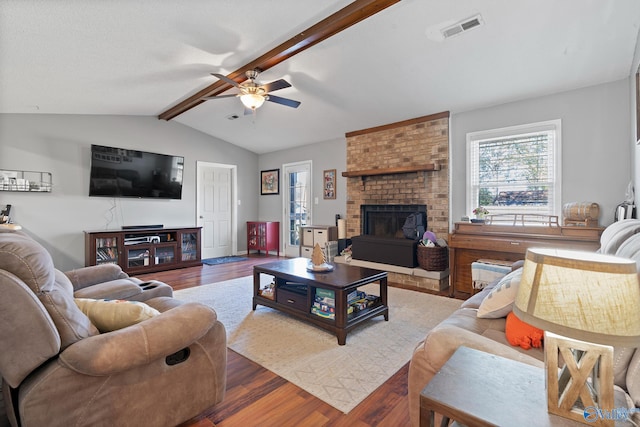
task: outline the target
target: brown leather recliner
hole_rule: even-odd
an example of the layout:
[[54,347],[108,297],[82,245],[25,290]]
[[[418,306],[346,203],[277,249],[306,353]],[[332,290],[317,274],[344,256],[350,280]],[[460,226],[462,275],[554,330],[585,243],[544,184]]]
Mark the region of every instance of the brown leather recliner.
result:
[[3,394],[8,417],[12,426],[174,426],[195,416],[223,399],[226,385],[226,332],[213,309],[198,303],[182,303],[169,297],[158,297],[144,302],[161,313],[137,324],[101,334],[75,303],[73,285],[67,276],[54,268],[50,254],[38,243],[23,233],[0,233],[0,374],[3,380]]

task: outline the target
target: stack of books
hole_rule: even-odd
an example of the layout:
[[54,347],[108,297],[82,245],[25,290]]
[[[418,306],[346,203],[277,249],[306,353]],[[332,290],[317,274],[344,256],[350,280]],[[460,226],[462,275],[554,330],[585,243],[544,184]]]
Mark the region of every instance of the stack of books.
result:
[[[335,292],[330,290],[316,288],[315,292],[313,305],[311,308],[311,313],[324,318],[335,319]],[[364,292],[359,290],[355,290],[347,295],[347,315],[351,315],[358,312],[374,306],[380,302],[380,297],[375,295],[368,295]]]
[[311,309],[311,313],[325,318],[331,319],[335,319],[335,292],[330,290],[316,288],[315,292],[314,301],[313,305]]
[[370,307],[374,305],[380,301],[380,297],[373,295],[368,295],[364,292],[357,290],[349,294],[347,299],[348,305],[347,314],[349,315],[361,311]]

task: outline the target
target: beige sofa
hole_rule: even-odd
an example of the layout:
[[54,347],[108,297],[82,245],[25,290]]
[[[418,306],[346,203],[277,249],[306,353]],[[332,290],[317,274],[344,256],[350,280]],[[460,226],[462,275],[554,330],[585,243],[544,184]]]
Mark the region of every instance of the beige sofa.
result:
[[[543,368],[543,350],[534,348],[526,350],[510,345],[505,336],[505,317],[493,318],[477,318],[478,309],[485,298],[499,281],[495,281],[480,292],[466,300],[459,309],[429,332],[423,341],[418,344],[411,359],[408,377],[410,417],[413,426],[419,426],[419,400],[420,392],[456,350],[459,346],[466,346]],[[616,405],[628,407],[640,407],[640,352],[633,348],[616,348],[614,352],[616,395]],[[602,233],[600,252],[635,259],[638,264],[640,273],[640,220],[632,219],[614,223]],[[520,263],[513,266],[518,269]]]
[[[212,308],[198,303],[182,303],[168,296],[154,297],[158,293],[171,293],[171,288],[159,282],[145,283],[117,272],[117,268],[86,268],[66,275],[54,268],[50,254],[38,243],[24,233],[0,232],[0,369],[5,407],[12,426],[174,426],[195,416],[223,399],[226,385],[226,332]],[[144,298],[146,302],[87,300],[88,295],[97,298]],[[80,310],[79,302],[92,305],[92,311],[86,313]],[[77,301],[78,293],[85,299]]]

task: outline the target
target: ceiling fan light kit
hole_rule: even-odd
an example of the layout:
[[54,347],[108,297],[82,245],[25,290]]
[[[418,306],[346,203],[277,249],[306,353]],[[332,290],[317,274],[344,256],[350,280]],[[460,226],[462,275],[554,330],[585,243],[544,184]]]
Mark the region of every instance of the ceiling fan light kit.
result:
[[247,108],[254,110],[261,107],[265,101],[265,97],[261,95],[255,94],[243,94],[245,95],[240,95],[240,99],[244,106]]
[[220,74],[212,73],[212,75],[224,82],[229,84],[239,89],[240,93],[233,95],[226,95],[210,96],[202,98],[204,100],[211,100],[232,97],[239,97],[243,105],[249,110],[254,111],[259,108],[267,101],[294,108],[296,108],[300,105],[299,101],[289,99],[275,96],[270,96],[269,93],[278,90],[292,86],[288,82],[282,79],[265,84],[258,84],[255,80],[260,72],[259,68],[244,72],[248,80],[242,83],[238,83],[227,76]]

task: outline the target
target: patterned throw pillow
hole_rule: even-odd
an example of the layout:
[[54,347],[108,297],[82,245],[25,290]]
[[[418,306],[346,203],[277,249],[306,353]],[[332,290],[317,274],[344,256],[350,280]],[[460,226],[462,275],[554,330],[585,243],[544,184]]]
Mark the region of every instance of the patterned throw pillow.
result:
[[506,317],[511,310],[516,297],[522,274],[522,268],[519,268],[504,276],[485,298],[480,305],[478,309],[477,317],[482,318],[499,318]]

